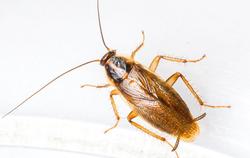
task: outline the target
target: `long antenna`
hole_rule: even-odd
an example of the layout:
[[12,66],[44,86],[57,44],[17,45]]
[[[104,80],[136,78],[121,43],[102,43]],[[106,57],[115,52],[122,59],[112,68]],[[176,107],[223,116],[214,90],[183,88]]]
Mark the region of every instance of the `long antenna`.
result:
[[47,83],[39,89],[36,91],[31,95],[24,100],[20,103],[14,108],[3,116],[1,117],[3,118],[7,116],[16,110],[27,101],[30,99],[45,88],[58,79],[68,73],[72,71],[88,64],[95,62],[100,62],[100,60],[96,59],[98,60],[95,60],[89,61],[74,67],[70,69],[59,75]]
[[103,34],[102,29],[100,17],[100,13],[99,4],[99,0],[97,0],[97,5],[98,19],[99,27],[101,35],[102,41],[104,45],[108,51],[111,51],[111,49],[106,45]]

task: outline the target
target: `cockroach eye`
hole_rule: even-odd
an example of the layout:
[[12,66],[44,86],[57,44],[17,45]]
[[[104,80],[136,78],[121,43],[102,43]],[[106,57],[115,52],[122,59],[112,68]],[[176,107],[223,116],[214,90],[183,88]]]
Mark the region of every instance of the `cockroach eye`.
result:
[[120,68],[124,70],[126,70],[126,64],[124,60],[120,57],[114,57],[110,59],[113,64],[118,68]]
[[108,60],[116,54],[116,52],[117,51],[113,50],[111,51],[110,51],[104,55],[100,61],[100,63],[103,67],[105,65]]

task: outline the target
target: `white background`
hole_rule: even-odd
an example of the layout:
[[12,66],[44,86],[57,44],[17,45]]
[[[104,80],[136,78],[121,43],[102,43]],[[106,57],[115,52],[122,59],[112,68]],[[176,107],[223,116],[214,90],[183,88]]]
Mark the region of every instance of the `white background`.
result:
[[[156,1],[150,0],[128,0],[124,1],[118,0],[104,0],[100,2],[103,30],[107,45],[127,55],[141,42],[141,30],[145,31],[146,38],[145,47],[136,55],[136,60],[147,66],[156,54],[164,54],[186,58],[199,58],[205,53],[208,57],[200,63],[192,64],[181,64],[165,62],[161,62],[157,71],[164,79],[177,71],[182,72],[192,84],[206,102],[213,105],[221,105],[228,104],[232,105],[232,109],[202,109],[207,112],[207,117],[201,121],[201,133],[194,143],[235,157],[249,157],[250,109],[249,101],[250,91],[249,53],[250,49],[250,17],[249,2],[244,0],[234,1],[223,0],[219,1],[215,0],[204,1],[196,0],[177,0],[171,1],[160,0]],[[106,51],[101,42],[97,20],[96,1],[92,0],[45,0],[41,1],[25,0],[21,1],[9,0],[0,0],[0,113],[4,114],[19,102],[55,76],[76,65],[92,59],[101,58]],[[49,117],[78,120],[105,124],[109,126],[113,124],[115,120],[108,97],[110,90],[89,88],[81,89],[80,85],[85,83],[100,84],[107,82],[103,68],[96,64],[91,64],[62,78],[21,107],[14,115],[23,115]],[[189,106],[195,117],[201,113],[198,104],[183,83],[179,81],[175,86]],[[124,103],[117,99],[118,107],[122,117],[120,128],[126,128],[134,130],[126,121],[126,116],[129,110]]]

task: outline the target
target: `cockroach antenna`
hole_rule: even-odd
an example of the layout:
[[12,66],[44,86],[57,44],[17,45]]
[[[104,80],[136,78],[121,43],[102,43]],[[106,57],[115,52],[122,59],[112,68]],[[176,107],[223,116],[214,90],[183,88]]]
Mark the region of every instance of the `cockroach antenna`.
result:
[[[4,118],[16,110],[22,105],[29,100],[34,96],[44,89],[52,83],[63,76],[74,70],[84,66],[91,63],[96,62],[100,62],[100,60],[98,59],[90,61],[89,61],[74,67],[70,69],[59,75],[53,79],[51,80],[43,86],[28,97],[25,99],[11,110],[9,112],[2,116],[2,118]],[[97,6],[98,20],[100,32],[103,44],[110,53],[111,49],[106,45],[104,38],[102,30],[100,15],[99,6],[99,0],[97,0]]]
[[107,50],[110,52],[111,50],[106,44],[104,38],[102,30],[101,22],[100,13],[99,4],[99,0],[97,0],[97,6],[98,18],[99,28],[102,40],[103,43]]
[[43,86],[28,97],[25,99],[11,110],[3,116],[1,117],[4,118],[16,110],[22,105],[29,100],[34,96],[44,89],[52,83],[56,81],[58,79],[72,71],[84,66],[91,63],[96,62],[100,62],[100,60],[99,59],[93,60],[92,60],[79,65],[72,68],[59,75],[53,79],[51,80]]
[[[96,62],[100,62],[100,60],[98,59],[90,61],[89,61],[74,67],[69,70],[68,70],[61,74],[56,77],[47,83],[43,86],[28,97],[25,99],[11,110],[9,112],[2,116],[2,118],[4,118],[16,110],[22,105],[29,100],[34,96],[44,89],[52,83],[66,74],[67,74],[72,71],[79,68],[91,63]],[[104,38],[101,25],[100,13],[99,4],[99,0],[97,0],[97,6],[98,20],[100,32],[103,44],[110,53],[111,49],[106,45]]]

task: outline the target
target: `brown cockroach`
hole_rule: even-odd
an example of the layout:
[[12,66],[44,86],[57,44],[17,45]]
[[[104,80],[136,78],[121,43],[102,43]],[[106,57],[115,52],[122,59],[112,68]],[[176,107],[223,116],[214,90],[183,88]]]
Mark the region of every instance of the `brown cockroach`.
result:
[[[228,108],[231,106],[216,106],[206,105],[192,87],[186,78],[181,73],[177,72],[175,73],[166,80],[164,80],[155,73],[155,71],[161,59],[167,60],[173,62],[185,63],[190,62],[194,63],[202,60],[205,56],[204,54],[200,59],[192,60],[171,57],[169,56],[159,55],[155,57],[148,68],[143,66],[138,62],[134,60],[135,54],[144,46],[144,32],[142,31],[143,39],[141,43],[131,54],[129,58],[117,54],[115,50],[109,48],[104,41],[101,24],[99,6],[99,1],[97,0],[97,8],[99,28],[103,44],[106,48],[108,52],[100,59],[90,61],[77,66],[65,72],[53,79],[31,95],[6,114],[3,117],[3,118],[11,113],[35,95],[59,78],[72,71],[90,63],[96,62],[100,62],[100,66],[104,66],[108,78],[109,84],[99,85],[86,84],[81,87],[87,86],[99,88],[104,88],[112,86],[115,89],[110,92],[111,103],[116,119],[116,123],[110,128],[105,131],[105,133],[116,127],[118,125],[120,118],[113,96],[119,95],[125,99],[132,110],[127,117],[128,122],[137,128],[159,140],[166,142],[172,147],[172,151],[175,151],[177,158],[178,156],[176,150],[180,140],[187,141],[193,141],[199,132],[199,127],[197,121],[205,117],[206,113],[194,118],[186,104],[177,92],[173,87],[178,78],[181,78],[184,83],[201,106],[213,108]],[[141,125],[132,120],[138,116],[150,124],[157,129],[176,137],[175,145],[171,145],[165,138],[147,129]]]

